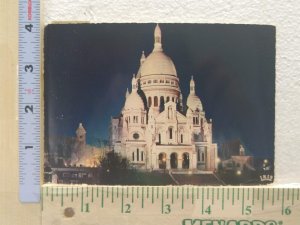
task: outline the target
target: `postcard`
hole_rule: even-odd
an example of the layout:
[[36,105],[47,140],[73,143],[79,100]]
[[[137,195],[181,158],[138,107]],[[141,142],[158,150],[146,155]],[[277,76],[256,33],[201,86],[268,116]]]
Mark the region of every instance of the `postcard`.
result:
[[266,25],[203,24],[50,24],[45,29],[44,44],[45,128],[44,183],[116,185],[247,185],[267,184],[274,181],[274,132],[275,110],[275,27]]

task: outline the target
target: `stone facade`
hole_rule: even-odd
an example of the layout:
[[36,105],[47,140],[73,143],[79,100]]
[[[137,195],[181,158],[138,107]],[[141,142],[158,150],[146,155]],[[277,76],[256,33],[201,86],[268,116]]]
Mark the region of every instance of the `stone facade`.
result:
[[149,170],[170,169],[184,169],[208,171],[215,171],[217,162],[217,144],[212,142],[212,120],[207,120],[203,108],[200,98],[196,95],[194,78],[191,76],[190,87],[190,93],[187,99],[186,110],[184,110],[178,76],[174,63],[163,51],[161,40],[161,30],[157,24],[154,33],[154,47],[152,53],[146,57],[143,51],[140,61],[140,67],[136,75],[133,75],[131,94],[127,89],[125,103],[120,115],[111,119],[110,134],[111,149],[129,159],[131,165],[139,169]]

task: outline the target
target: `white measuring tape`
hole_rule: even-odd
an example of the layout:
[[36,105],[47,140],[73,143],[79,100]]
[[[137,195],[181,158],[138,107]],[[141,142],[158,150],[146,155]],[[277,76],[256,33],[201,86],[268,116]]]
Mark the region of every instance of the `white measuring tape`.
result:
[[40,4],[39,0],[19,0],[19,175],[19,182],[20,202],[40,202],[40,116]]
[[123,224],[128,225],[140,224],[145,225],[157,225],[161,224],[184,225],[296,225],[300,224],[300,211],[299,188],[243,187],[206,187],[184,186],[162,186],[158,187],[148,186],[89,186],[45,185],[42,189],[42,217],[43,225],[58,224],[75,225],[79,224],[90,225],[102,224],[109,225]]

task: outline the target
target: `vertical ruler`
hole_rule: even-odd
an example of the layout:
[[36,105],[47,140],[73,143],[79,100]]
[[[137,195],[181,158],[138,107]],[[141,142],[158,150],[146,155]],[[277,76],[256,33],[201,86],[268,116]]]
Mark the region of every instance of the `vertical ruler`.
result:
[[296,225],[300,224],[300,197],[299,188],[248,187],[240,187],[176,186],[104,186],[70,185],[44,185],[42,188],[42,225],[49,225],[55,224],[68,225],[94,225],[98,224],[113,225],[117,224],[130,225],[157,225],[161,224],[184,225]]
[[39,202],[40,198],[40,4],[39,0],[19,0],[19,175],[19,196],[21,202]]

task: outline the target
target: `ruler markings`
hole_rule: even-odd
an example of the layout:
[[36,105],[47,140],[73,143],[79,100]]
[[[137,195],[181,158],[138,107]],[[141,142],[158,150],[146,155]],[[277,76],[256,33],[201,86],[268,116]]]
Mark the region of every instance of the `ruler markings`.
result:
[[214,205],[214,190],[216,189],[212,188],[212,205]]
[[252,188],[252,207],[254,205],[255,201],[255,190],[256,189]]
[[294,205],[294,191],[295,189],[293,187],[292,194],[292,205]]
[[202,206],[201,204],[202,216],[204,213],[204,189],[202,186]]
[[229,187],[227,190],[227,200],[229,200]]
[[272,192],[272,207],[274,205],[274,201],[275,189],[273,187]]
[[265,190],[263,187],[262,194],[262,210],[264,210],[264,202],[265,194]]
[[285,194],[285,190],[283,187],[282,192],[282,215],[284,215],[284,200]]
[[147,186],[147,200],[149,197],[149,186]]
[[142,187],[142,208],[144,208],[144,187]]
[[61,208],[64,204],[64,201],[63,196],[64,198],[63,190],[63,186],[61,189]]
[[181,209],[185,208],[184,207],[184,189],[185,191],[184,187],[181,187]]
[[168,200],[169,196],[169,187],[167,187],[167,195],[166,197]]
[[192,187],[192,204],[194,204],[194,187]]
[[124,211],[124,189],[122,186],[121,200],[121,213],[125,212]]
[[232,190],[232,205],[234,205],[235,196],[234,198],[235,195],[234,190],[234,189],[233,187]]
[[222,210],[224,210],[224,187],[222,190]]
[[152,205],[154,202],[154,187],[152,187],[152,193],[151,191],[152,197]]
[[73,186],[71,189],[71,200],[73,203]]
[[82,188],[81,192],[82,190],[81,197],[81,212],[83,212],[83,195],[84,197],[83,186]]
[[209,198],[209,191],[210,189],[208,187],[207,192],[207,201]]
[[242,215],[244,215],[244,190],[243,188],[242,195]]
[[172,199],[172,204],[174,204],[174,187],[172,185],[172,195],[171,193],[172,197],[171,196]]
[[101,208],[105,207],[104,206],[104,188],[102,185],[101,192]]
[[189,199],[189,187],[187,187],[186,198]]
[[134,202],[134,187],[132,185],[131,191],[132,203]]
[[222,190],[222,210],[224,210],[224,187]]
[[113,204],[114,200],[114,187],[112,185],[111,190],[111,201]]
[[94,187],[92,186],[91,200],[91,202],[94,202]]
[[161,213],[164,214],[164,189],[162,189],[162,190],[161,194],[162,192],[161,197]]

